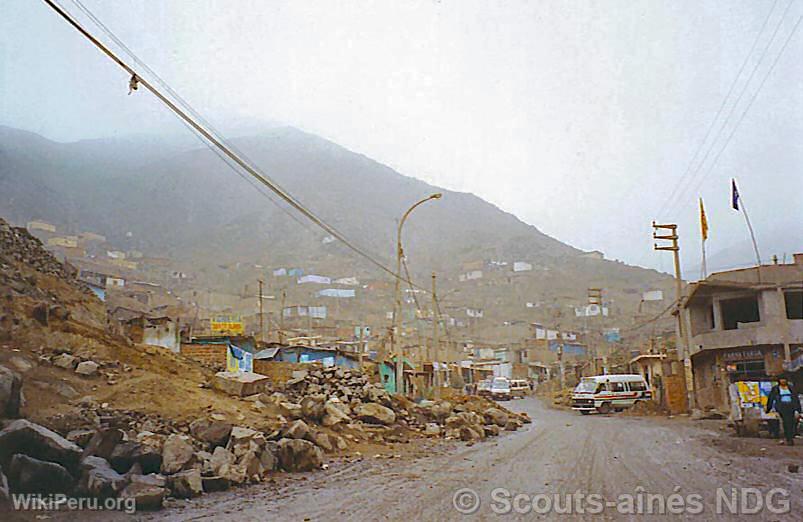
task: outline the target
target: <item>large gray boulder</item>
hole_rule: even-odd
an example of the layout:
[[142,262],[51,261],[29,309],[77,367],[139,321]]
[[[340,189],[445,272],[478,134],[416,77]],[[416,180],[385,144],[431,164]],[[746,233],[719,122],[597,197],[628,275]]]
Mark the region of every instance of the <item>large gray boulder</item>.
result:
[[10,489],[7,478],[1,467],[0,469],[0,508],[3,508],[6,503],[10,502],[11,499],[10,494]]
[[487,408],[483,413],[484,417],[488,424],[494,424],[500,427],[503,427],[507,424],[509,416],[504,412],[497,408]]
[[432,416],[437,420],[442,421],[448,417],[452,412],[454,407],[451,402],[446,401],[442,401],[434,404],[430,406],[429,411]]
[[221,468],[224,466],[232,466],[236,461],[236,456],[225,448],[219,446],[215,448],[211,458],[209,461],[209,467],[213,474],[220,475]]
[[311,429],[304,421],[299,419],[293,422],[285,429],[283,431],[282,435],[287,438],[296,439],[310,439],[311,435]]
[[93,361],[85,361],[80,363],[76,366],[75,373],[85,377],[94,377],[99,375],[99,365]]
[[324,408],[323,425],[328,426],[332,426],[343,423],[346,424],[351,423],[351,419],[346,410],[347,407],[340,402],[331,399],[326,402]]
[[58,463],[71,472],[77,472],[82,453],[81,448],[53,431],[24,419],[18,419],[9,424],[6,428],[0,431],[0,466],[8,464],[13,454],[22,454],[36,459]]
[[65,467],[54,462],[49,462],[37,459],[21,454],[14,454],[10,462],[8,477],[11,491],[15,493],[64,494],[70,493],[73,489],[75,480]]
[[74,370],[80,361],[74,356],[66,353],[62,353],[52,358],[51,362],[55,366],[63,369]]
[[278,443],[277,448],[279,464],[280,468],[286,471],[293,472],[299,472],[316,470],[321,468],[324,463],[324,455],[322,450],[314,444],[305,440],[283,438]]
[[22,380],[19,375],[4,366],[0,366],[0,418],[15,418],[19,417],[19,411],[22,400],[21,392],[22,386]]
[[160,471],[162,462],[162,456],[155,448],[137,442],[127,441],[117,445],[112,452],[109,461],[112,467],[119,473],[125,473],[129,471],[134,464],[139,463],[143,474],[156,473]]
[[396,419],[394,411],[377,403],[364,403],[355,408],[355,414],[357,418],[366,422],[377,424],[389,425],[394,423]]
[[190,433],[197,439],[207,443],[212,447],[222,446],[226,446],[232,429],[232,425],[228,423],[216,421],[210,422],[204,419],[200,419],[193,422],[190,426]]
[[116,446],[124,439],[125,435],[120,429],[114,428],[104,428],[95,432],[89,442],[84,449],[82,459],[91,456],[98,456],[108,460],[111,456]]
[[176,434],[172,434],[166,439],[163,449],[162,455],[161,472],[164,474],[172,474],[181,471],[190,467],[194,460],[195,452],[193,447],[189,442],[188,437]]
[[252,429],[244,427],[234,427],[231,432],[228,443],[226,448],[233,453],[238,459],[250,451],[259,452],[265,446],[266,440],[264,434]]
[[163,477],[161,481],[155,480],[147,476],[135,475],[131,477],[131,483],[120,493],[119,498],[124,499],[134,499],[136,509],[139,511],[146,510],[157,510],[162,508],[163,501],[166,495],[167,491],[164,486],[165,483]]
[[203,485],[200,471],[196,469],[191,469],[180,472],[168,477],[168,483],[172,496],[185,499],[200,496],[203,492]]
[[324,408],[325,402],[325,397],[321,395],[313,395],[311,396],[307,396],[302,399],[300,403],[303,417],[311,421],[315,421],[317,422],[321,420],[325,412]]
[[116,497],[128,483],[128,479],[114,470],[106,460],[100,457],[94,456],[90,456],[81,461],[81,477],[79,483],[79,488],[81,492],[93,497],[103,498]]

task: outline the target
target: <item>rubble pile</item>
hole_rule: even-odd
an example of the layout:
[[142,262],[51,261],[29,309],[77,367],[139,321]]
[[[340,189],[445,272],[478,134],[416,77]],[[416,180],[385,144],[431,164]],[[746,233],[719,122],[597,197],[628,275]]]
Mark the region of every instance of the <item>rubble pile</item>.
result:
[[327,367],[296,371],[292,380],[287,381],[284,394],[278,393],[263,398],[281,407],[288,418],[299,419],[336,429],[341,426],[368,433],[374,440],[382,442],[403,442],[407,440],[403,430],[414,431],[428,436],[467,441],[474,441],[497,435],[503,430],[514,431],[531,420],[526,415],[511,412],[487,399],[476,397],[454,404],[447,401],[422,401],[419,405],[401,396],[389,394],[381,384],[370,382],[360,370],[337,367]]
[[17,417],[22,397],[22,378],[15,372],[0,365],[0,418],[7,418],[0,433],[0,505],[12,493],[64,494],[105,498],[134,498],[138,510],[160,509],[166,497],[191,498],[206,492],[224,490],[234,485],[261,481],[276,471],[300,472],[320,469],[326,466],[324,451],[345,450],[346,441],[319,433],[300,421],[264,431],[225,422],[222,414],[210,414],[211,419],[198,419],[188,424],[138,412],[115,410],[88,397],[80,399],[81,415],[65,415],[50,422],[56,430]]
[[44,248],[40,240],[31,235],[25,228],[11,226],[4,220],[0,218],[0,267],[6,272],[11,262],[20,263],[41,273],[54,276],[73,283],[77,288],[84,288],[75,278],[75,270],[71,267],[60,262],[49,252]]

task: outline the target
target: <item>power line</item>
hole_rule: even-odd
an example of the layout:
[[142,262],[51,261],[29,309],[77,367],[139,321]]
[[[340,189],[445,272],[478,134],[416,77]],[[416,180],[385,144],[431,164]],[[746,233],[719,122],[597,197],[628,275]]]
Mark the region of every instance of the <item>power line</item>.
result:
[[[756,36],[750,49],[746,55],[740,67],[708,128],[702,140],[696,149],[686,169],[673,190],[658,212],[657,217],[662,217],[670,205],[681,192],[680,188],[685,182],[688,176],[692,172],[692,168],[709,137],[724,109],[756,48],[767,25],[777,5],[779,0],[775,0],[770,10],[764,20]],[[712,143],[716,142],[719,132]],[[705,163],[706,155],[701,163]],[[737,99],[734,107],[739,103]],[[745,85],[749,84],[749,78]]]
[[[198,113],[153,70],[144,62],[107,26],[98,18],[79,0],[72,0],[73,3],[103,32],[125,53],[143,69],[147,72],[188,112],[208,129],[217,135],[219,139],[240,155],[245,157],[243,153],[235,148],[233,144],[221,138],[220,133],[206,120]],[[314,233],[311,228],[273,198],[264,188],[259,186],[249,177],[244,174],[225,156],[216,148],[211,145],[207,140],[185,121],[181,119],[181,123],[206,147],[225,163],[233,172],[246,181],[285,214],[309,232]]]
[[177,105],[183,102],[174,102],[165,96],[147,80],[143,78],[130,66],[90,33],[64,9],[53,0],[43,0],[47,4],[80,33],[130,75],[132,85],[140,84],[154,95],[182,120],[191,126],[207,140],[221,151],[237,165],[259,182],[269,189],[310,220],[332,236],[339,240],[350,249],[383,271],[400,280],[405,281],[411,285],[417,286],[380,262],[370,254],[360,248],[336,229],[324,221],[290,194],[266,176],[260,173],[250,162],[243,159],[244,155],[239,155],[229,146],[225,144],[223,139],[216,136],[208,129],[198,123],[183,110]]
[[705,174],[698,182],[695,188],[695,191],[699,189],[702,184],[713,169],[724,151],[727,147],[733,137],[752,106],[769,77],[782,56],[803,20],[803,16],[800,16],[782,46],[778,54],[767,71],[761,82],[749,101],[726,140],[715,156]]

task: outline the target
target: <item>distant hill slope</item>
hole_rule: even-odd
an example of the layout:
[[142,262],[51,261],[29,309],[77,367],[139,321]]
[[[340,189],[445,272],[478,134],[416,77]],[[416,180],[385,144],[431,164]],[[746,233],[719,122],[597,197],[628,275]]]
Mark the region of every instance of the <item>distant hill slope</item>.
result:
[[[291,217],[252,186],[253,182],[238,176],[207,148],[186,149],[140,138],[57,143],[23,131],[0,126],[0,214],[19,222],[39,218],[101,233],[121,247],[139,248],[151,254],[218,263],[258,260],[274,266],[301,260],[369,269],[367,264],[336,243],[323,245],[324,233],[293,212]],[[330,223],[388,264],[394,252],[396,221],[411,203],[434,192],[444,192],[444,199],[421,206],[405,227],[405,244],[411,267],[424,273],[433,270],[455,273],[462,262],[484,259],[525,260],[549,266],[575,267],[564,261],[581,253],[474,195],[443,190],[397,172],[388,167],[321,138],[284,126],[259,135],[232,141],[270,177]],[[618,263],[595,263],[606,275],[640,282],[664,278],[654,271],[638,269]]]

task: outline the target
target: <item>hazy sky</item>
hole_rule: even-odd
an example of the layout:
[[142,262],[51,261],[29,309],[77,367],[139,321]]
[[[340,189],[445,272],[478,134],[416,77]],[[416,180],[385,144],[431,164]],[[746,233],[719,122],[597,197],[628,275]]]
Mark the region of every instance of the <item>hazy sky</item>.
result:
[[[747,240],[743,217],[729,209],[729,177],[736,176],[767,258],[776,249],[803,249],[803,64],[803,26],[798,30],[714,168],[708,169],[803,12],[803,0],[699,1],[306,1],[82,1],[85,5],[193,105],[221,127],[262,119],[287,123],[321,135],[411,175],[450,189],[473,192],[546,232],[579,248],[603,250],[608,257],[669,270],[670,253],[652,253],[650,221],[655,218],[679,222],[685,265],[699,263],[698,195],[704,196],[710,224],[709,254]],[[4,0],[0,5],[0,124],[24,128],[61,141],[151,131],[187,132],[143,91],[128,97],[126,76],[40,1]],[[729,121],[730,103],[711,136],[721,136],[678,204],[659,214],[690,162],[769,13],[775,8],[731,99],[735,100],[756,63],[763,60]],[[73,2],[61,0],[72,13],[81,14]],[[750,263],[749,251],[736,256],[739,262]]]

